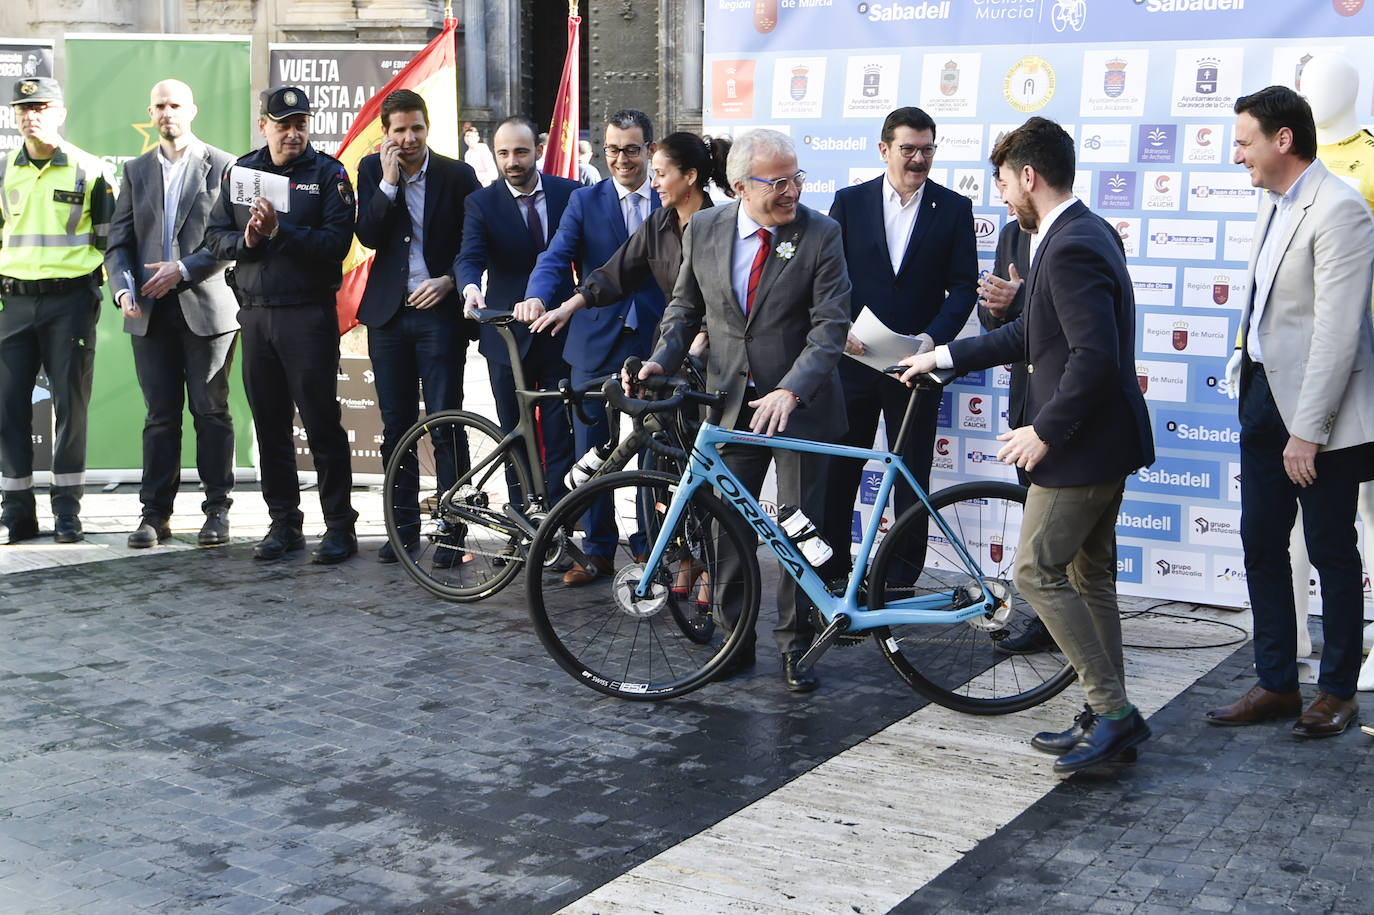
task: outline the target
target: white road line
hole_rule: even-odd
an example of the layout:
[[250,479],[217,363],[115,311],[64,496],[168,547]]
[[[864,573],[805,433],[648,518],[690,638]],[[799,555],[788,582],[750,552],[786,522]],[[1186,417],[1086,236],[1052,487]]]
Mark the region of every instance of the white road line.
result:
[[[931,704],[746,808],[637,867],[562,910],[577,915],[744,913],[876,913],[889,911],[1059,784],[1051,770],[1052,758],[1031,749],[1026,740],[1034,731],[1064,728],[1082,705],[1082,689],[1075,683],[1051,702],[1017,715],[989,717],[962,715]],[[1235,651],[1231,647],[1174,651],[1127,649],[1128,689],[1141,713],[1149,716]],[[1227,641],[1224,630],[1151,615],[1125,621],[1125,640],[1141,644],[1183,644]],[[1163,610],[1231,623],[1249,631],[1249,615],[1205,608],[1195,612],[1175,603]]]

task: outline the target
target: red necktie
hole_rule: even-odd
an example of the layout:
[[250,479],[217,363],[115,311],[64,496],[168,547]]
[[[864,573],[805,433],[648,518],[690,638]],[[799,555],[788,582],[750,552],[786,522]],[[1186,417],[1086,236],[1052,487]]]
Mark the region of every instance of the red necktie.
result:
[[768,229],[760,227],[755,234],[759,239],[760,245],[751,266],[748,280],[745,312],[746,316],[750,315],[754,303],[755,295],[767,257],[770,251],[771,235]]

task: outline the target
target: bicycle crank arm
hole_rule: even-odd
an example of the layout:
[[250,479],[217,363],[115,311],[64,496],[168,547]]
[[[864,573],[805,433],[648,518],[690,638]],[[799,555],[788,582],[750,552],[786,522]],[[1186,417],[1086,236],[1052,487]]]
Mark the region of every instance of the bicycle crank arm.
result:
[[516,507],[508,503],[503,509],[503,513],[521,532],[526,542],[530,541],[534,538],[536,531],[534,525],[531,524]]
[[847,614],[841,613],[836,615],[797,663],[797,673],[808,672],[819,659],[836,641],[840,635],[848,630],[850,626],[850,619]]

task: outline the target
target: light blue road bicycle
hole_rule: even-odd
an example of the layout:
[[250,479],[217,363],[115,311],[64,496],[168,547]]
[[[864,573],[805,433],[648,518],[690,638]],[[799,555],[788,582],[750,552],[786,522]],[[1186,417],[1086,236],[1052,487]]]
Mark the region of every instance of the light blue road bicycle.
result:
[[[751,638],[760,605],[759,545],[765,545],[814,605],[818,636],[800,664],[807,670],[832,646],[862,643],[870,633],[889,663],[909,686],[939,704],[964,712],[990,715],[1024,710],[1059,693],[1075,676],[1058,651],[1015,655],[999,645],[1021,634],[1035,617],[1011,581],[1026,489],[1015,483],[992,480],[965,483],[926,494],[900,457],[920,397],[936,396],[951,378],[936,372],[914,387],[894,453],[784,437],[771,438],[719,427],[720,395],[704,394],[669,378],[675,393],[661,401],[627,399],[615,381],[603,388],[609,402],[633,417],[675,409],[694,401],[713,409],[701,426],[682,477],[636,470],[611,474],[577,489],[552,511],[529,548],[535,556],[559,537],[568,538],[593,499],[610,495],[618,526],[616,571],[589,585],[569,588],[530,564],[526,580],[530,616],[546,649],[574,678],[603,693],[633,700],[663,700],[703,687]],[[883,465],[873,504],[880,508],[901,480],[913,489],[920,501],[892,523],[878,542],[883,513],[876,508],[867,522],[849,579],[827,586],[802,553],[720,457],[721,444],[789,450],[876,461]],[[642,526],[651,546],[647,555],[630,553],[630,535]],[[721,579],[721,558],[733,553],[741,559],[730,582]],[[731,628],[726,600],[739,619]]]

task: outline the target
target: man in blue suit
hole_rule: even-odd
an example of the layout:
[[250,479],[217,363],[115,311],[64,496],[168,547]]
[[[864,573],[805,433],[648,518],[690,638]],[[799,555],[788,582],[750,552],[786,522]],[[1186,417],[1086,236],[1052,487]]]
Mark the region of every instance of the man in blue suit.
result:
[[[509,117],[497,127],[492,140],[496,161],[503,178],[467,198],[461,249],[454,267],[467,309],[510,310],[522,300],[531,270],[567,211],[570,195],[581,186],[576,181],[539,174],[534,165],[543,148],[537,143],[538,127],[526,117]],[[521,325],[514,325],[525,382],[540,389],[553,389],[570,374],[562,352],[562,342],[546,334],[532,335]],[[510,431],[520,422],[512,368],[506,344],[494,327],[482,326],[478,348],[487,361],[501,430]],[[572,444],[566,432],[566,412],[561,405],[545,404],[540,409],[546,475],[551,503],[564,493],[563,477],[572,464]],[[560,302],[572,294],[571,279],[561,282],[551,293]],[[480,286],[483,270],[488,275],[485,295]]]
[[[892,111],[883,122],[879,151],[887,167],[884,176],[838,191],[828,214],[840,225],[851,284],[851,312],[856,318],[865,306],[895,332],[921,336],[924,350],[951,341],[963,327],[975,303],[978,268],[970,200],[928,179],[936,148],[936,124],[921,108],[905,107]],[[849,426],[844,444],[871,447],[882,412],[890,448],[901,425],[911,392],[904,386],[853,360],[843,359],[840,366]],[[861,461],[831,459],[823,532],[836,551],[825,572],[831,579],[847,576],[854,504],[862,468]],[[924,488],[928,488],[939,402],[925,402],[908,436],[903,459]],[[898,516],[917,500],[904,485],[897,488],[896,509]],[[913,538],[911,561],[915,569],[924,564],[925,538]],[[862,354],[862,344],[851,335],[845,352]]]
[[[391,92],[382,102],[381,117],[385,138],[379,152],[362,158],[358,171],[359,214],[355,231],[361,243],[376,251],[358,311],[358,320],[368,327],[368,342],[383,423],[382,459],[387,464],[399,438],[417,421],[421,384],[427,413],[460,408],[469,322],[463,319],[452,266],[460,248],[465,198],[481,187],[471,166],[430,151],[427,146],[428,112],[422,96],[404,89]],[[407,544],[419,542],[418,489],[404,500],[407,517],[398,519]],[[397,558],[389,541],[378,550],[379,562],[395,562]]]
[[[569,285],[574,262],[582,276],[604,264],[660,203],[649,181],[649,163],[654,150],[652,121],[642,112],[627,108],[612,115],[606,125],[604,150],[611,176],[573,195],[557,233],[528,279],[521,315],[531,320],[568,298],[559,288]],[[666,304],[663,292],[650,277],[627,297],[609,307],[580,310],[570,319],[562,353],[572,369],[573,385],[617,373],[629,355],[647,357]],[[611,571],[616,536],[609,503],[594,505],[586,518],[588,566],[577,565],[565,574],[564,584],[581,585]],[[594,425],[575,424],[576,451],[579,455],[609,439],[609,428],[600,405],[588,404],[583,408]]]

